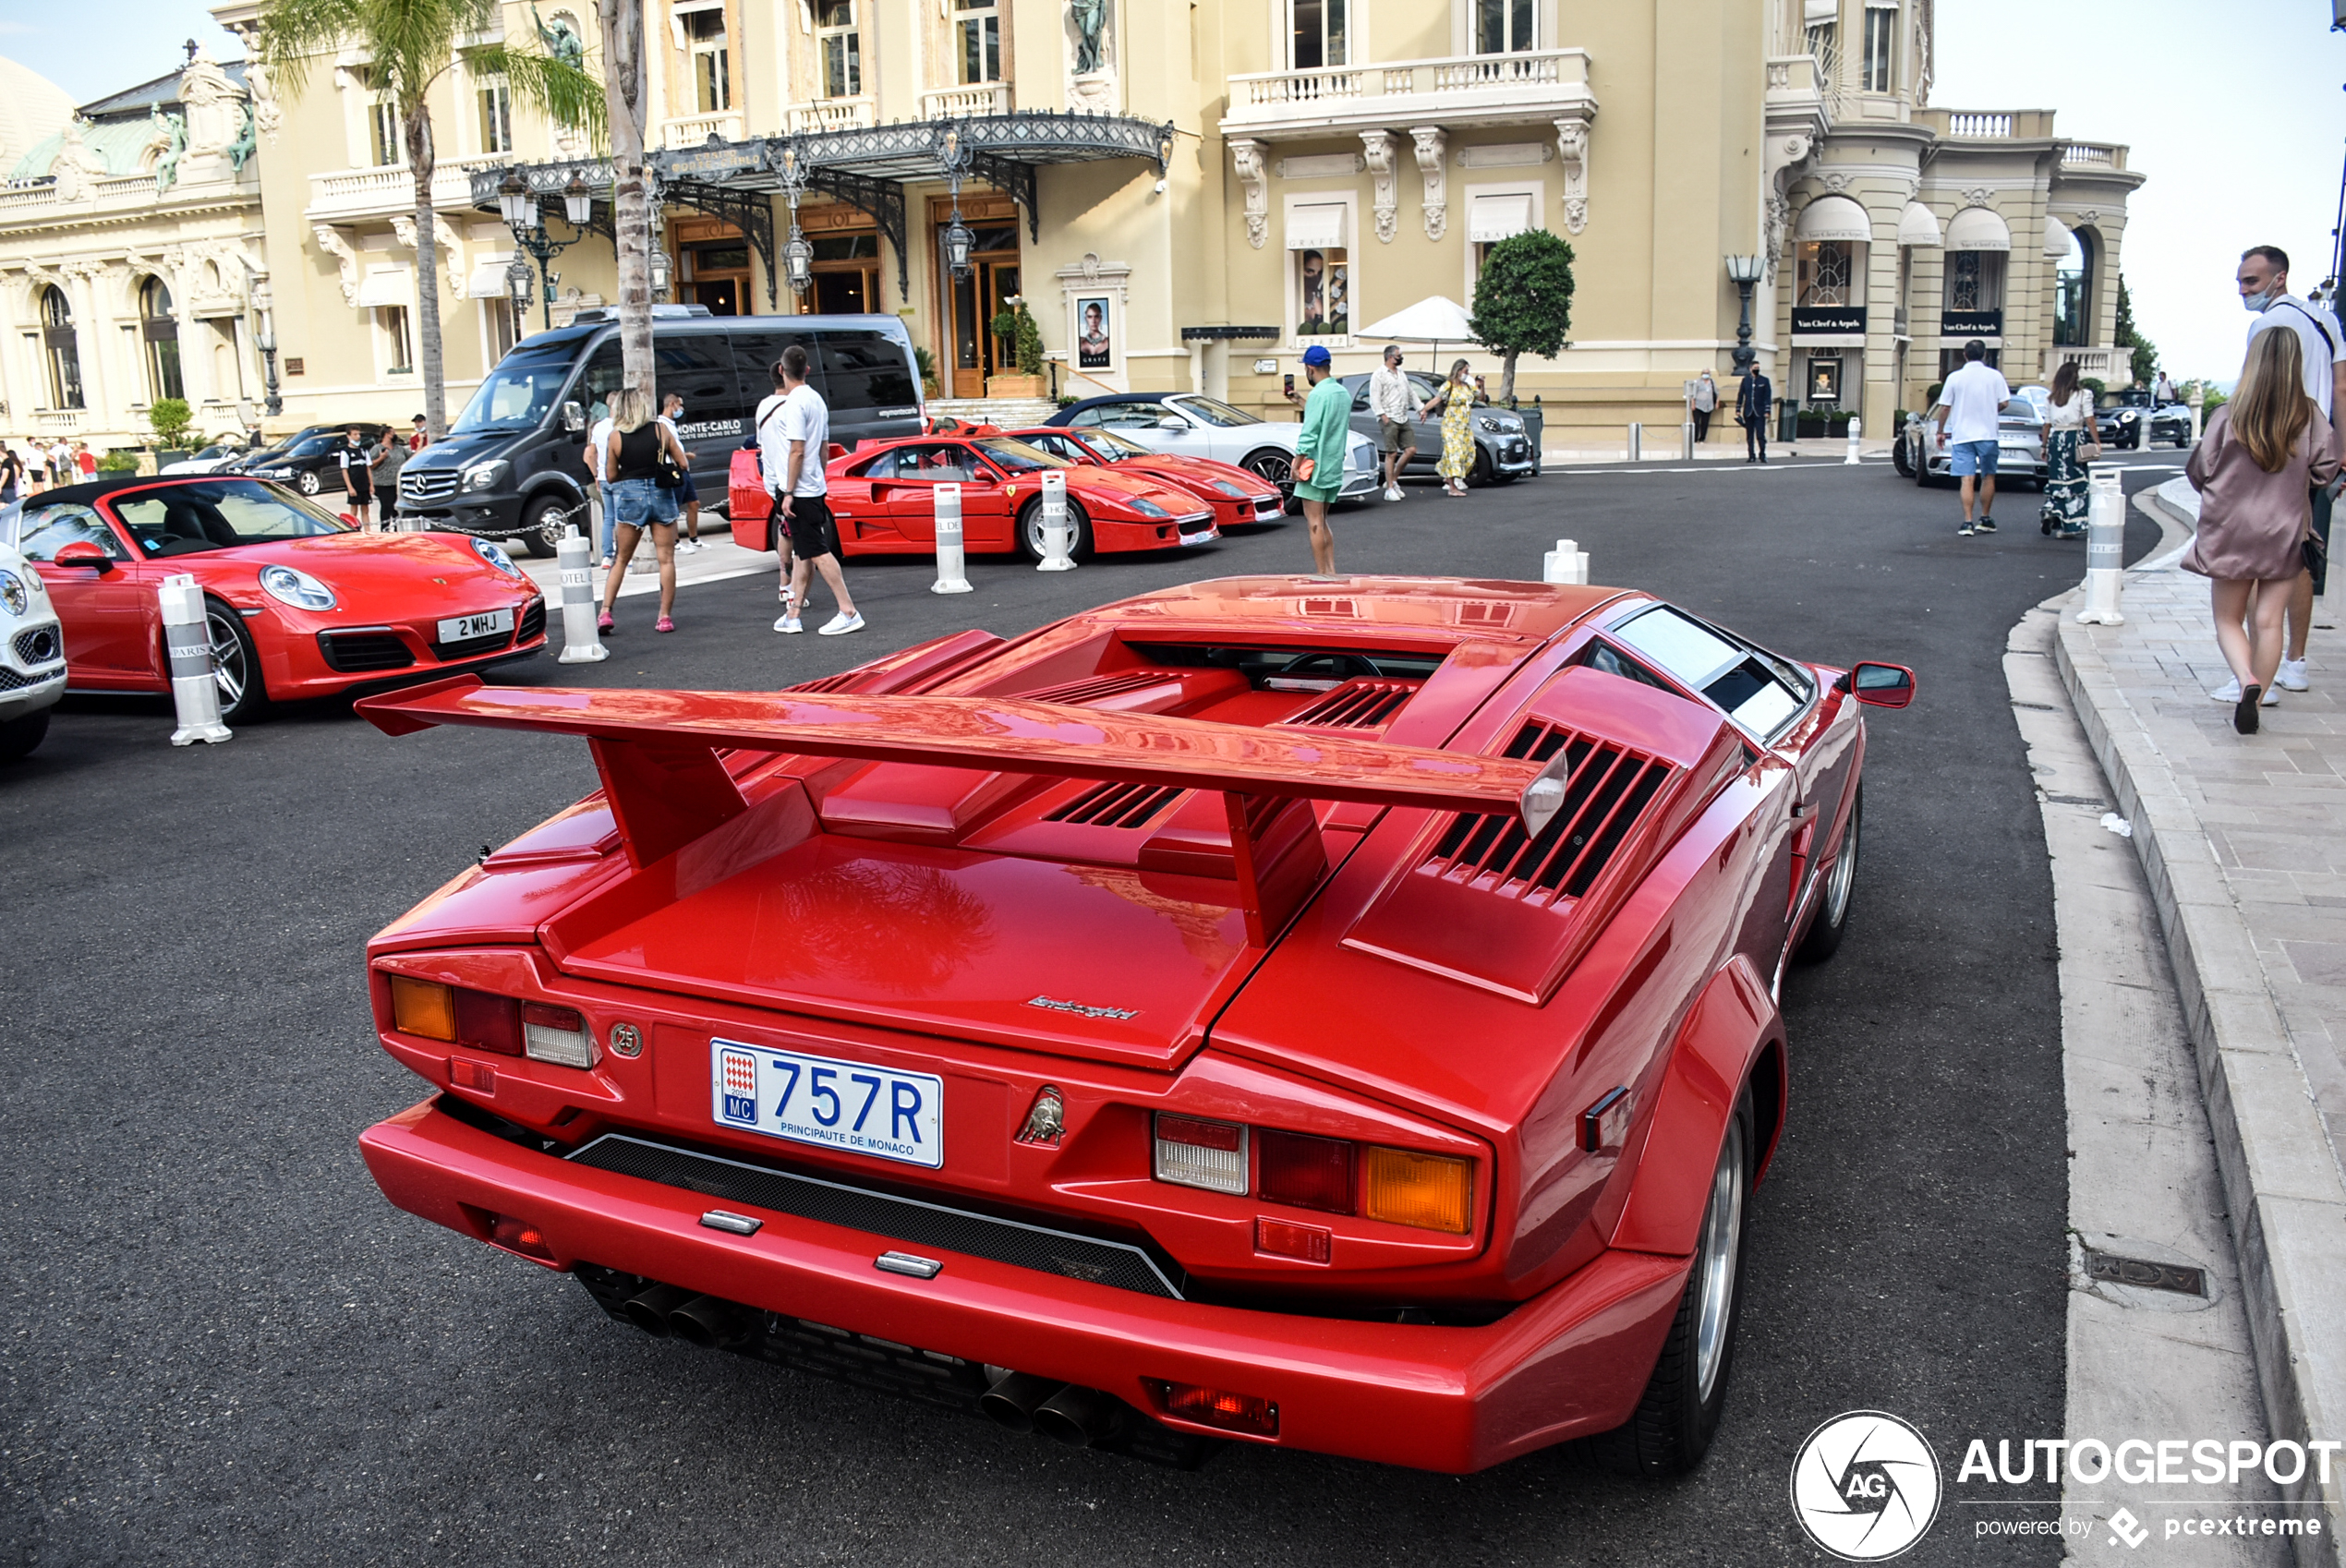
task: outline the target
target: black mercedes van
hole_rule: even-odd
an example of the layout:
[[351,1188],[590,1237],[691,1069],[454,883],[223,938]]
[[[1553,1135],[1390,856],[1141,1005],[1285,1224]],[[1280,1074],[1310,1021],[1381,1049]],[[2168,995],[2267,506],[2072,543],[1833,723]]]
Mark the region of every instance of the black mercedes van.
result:
[[[537,555],[552,556],[572,512],[586,501],[585,433],[623,381],[616,309],[583,311],[572,325],[525,339],[490,372],[443,440],[415,455],[401,471],[397,507],[401,518],[427,528],[518,540]],[[654,346],[659,393],[679,392],[685,401],[679,430],[705,509],[723,510],[731,454],[749,439],[756,407],[772,390],[771,367],[792,342],[806,347],[812,365],[811,382],[829,404],[831,440],[852,450],[863,440],[920,432],[924,413],[917,364],[904,323],[893,315],[712,316],[701,306],[654,307]]]

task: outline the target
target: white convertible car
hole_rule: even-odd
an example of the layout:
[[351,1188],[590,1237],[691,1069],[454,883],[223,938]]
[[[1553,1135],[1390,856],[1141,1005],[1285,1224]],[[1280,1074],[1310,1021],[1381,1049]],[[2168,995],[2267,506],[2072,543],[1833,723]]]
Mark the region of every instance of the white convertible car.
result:
[[[1300,423],[1269,422],[1212,397],[1186,392],[1133,392],[1087,398],[1058,412],[1046,423],[1077,428],[1106,428],[1161,452],[1208,458],[1237,464],[1279,485],[1284,495],[1293,496],[1292,465]],[[1374,442],[1355,431],[1348,439],[1340,500],[1372,500],[1382,493]]]
[[6,539],[7,529],[0,525],[0,761],[13,760],[30,752],[45,735],[51,709],[65,692],[67,669],[59,621],[41,579]]

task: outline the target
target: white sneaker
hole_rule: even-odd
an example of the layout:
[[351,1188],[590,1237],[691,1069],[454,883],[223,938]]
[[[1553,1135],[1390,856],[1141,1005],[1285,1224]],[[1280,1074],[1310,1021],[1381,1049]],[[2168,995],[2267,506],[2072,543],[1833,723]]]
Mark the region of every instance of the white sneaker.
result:
[[2223,705],[2233,705],[2238,703],[2242,694],[2242,687],[2236,677],[2208,694],[2212,701]]
[[1397,501],[1405,499],[1403,489],[1397,484],[1387,486],[1384,495],[1384,499],[1392,501]]
[[786,613],[773,623],[773,630],[778,633],[794,634],[802,633],[804,629],[800,619],[793,613]]
[[2260,706],[2277,706],[2280,701],[2280,689],[2278,685],[2265,689],[2260,697]]
[[865,622],[860,614],[850,614],[842,612],[818,629],[818,634],[828,636],[850,633],[865,629]]
[[2284,659],[2279,662],[2275,682],[2279,687],[2293,692],[2305,692],[2311,688],[2304,659]]

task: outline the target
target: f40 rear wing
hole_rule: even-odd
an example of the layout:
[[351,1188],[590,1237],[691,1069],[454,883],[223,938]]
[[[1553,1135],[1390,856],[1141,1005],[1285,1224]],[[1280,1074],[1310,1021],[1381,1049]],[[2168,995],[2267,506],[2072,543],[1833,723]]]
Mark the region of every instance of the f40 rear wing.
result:
[[1265,942],[1325,872],[1315,818],[1298,802],[1330,801],[1518,816],[1535,837],[1565,801],[1565,754],[1541,764],[1336,738],[1308,737],[1198,720],[1098,710],[1010,698],[490,687],[469,674],[360,701],[357,712],[393,737],[446,724],[577,735],[588,741],[631,861],[639,867],[659,860],[748,809],[716,752],[720,748],[1029,774],[1217,791],[1226,795],[1241,895],[1252,938]]

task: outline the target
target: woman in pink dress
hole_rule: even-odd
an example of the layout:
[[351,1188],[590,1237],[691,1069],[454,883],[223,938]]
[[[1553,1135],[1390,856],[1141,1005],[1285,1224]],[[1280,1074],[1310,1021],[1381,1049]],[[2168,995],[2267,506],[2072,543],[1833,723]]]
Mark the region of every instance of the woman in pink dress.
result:
[[2311,531],[2310,487],[2332,483],[2340,470],[2339,436],[2304,392],[2302,349],[2294,332],[2267,332],[2253,338],[2241,380],[2231,400],[2217,413],[2186,464],[2186,475],[2202,498],[2196,537],[2181,564],[2210,579],[2217,639],[2240,687],[2233,725],[2242,735],[2256,733],[2261,695],[2271,688],[2281,654],[2283,612],[2296,576],[2305,569],[2304,542]]

